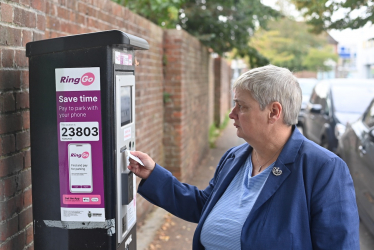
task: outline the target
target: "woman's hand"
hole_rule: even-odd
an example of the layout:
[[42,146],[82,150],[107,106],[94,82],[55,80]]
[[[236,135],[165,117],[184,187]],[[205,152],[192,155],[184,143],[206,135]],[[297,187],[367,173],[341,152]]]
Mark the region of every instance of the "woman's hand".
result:
[[155,166],[155,163],[151,157],[144,153],[139,151],[131,151],[131,154],[137,157],[143,162],[144,166],[143,166],[134,160],[130,158],[129,157],[130,164],[127,168],[132,171],[135,175],[143,179],[147,179],[153,170]]

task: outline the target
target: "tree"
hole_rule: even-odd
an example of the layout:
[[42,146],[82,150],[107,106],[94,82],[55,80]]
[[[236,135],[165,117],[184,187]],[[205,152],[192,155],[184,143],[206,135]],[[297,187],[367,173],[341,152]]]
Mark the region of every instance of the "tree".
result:
[[179,11],[185,1],[186,0],[112,0],[126,7],[132,11],[148,19],[156,24],[166,28],[175,28],[179,20]]
[[327,46],[322,49],[311,48],[308,53],[303,62],[303,65],[307,68],[312,71],[319,71],[326,72],[331,70],[331,63],[328,62],[335,61],[335,63],[338,59],[338,55],[332,53],[332,48],[329,46]]
[[362,27],[369,22],[373,23],[374,19],[374,0],[347,0],[343,1],[321,0],[306,1],[304,0],[292,0],[296,7],[303,12],[303,16],[308,20],[307,23],[312,25],[312,31],[316,33],[321,33],[323,30],[336,29],[342,30],[348,28],[356,29]]
[[[324,48],[327,44],[326,34],[316,35],[308,32],[308,25],[303,22],[297,22],[289,18],[283,18],[276,21],[272,21],[268,23],[269,30],[260,29],[250,41],[250,45],[257,49],[262,55],[269,59],[270,63],[279,66],[288,68],[292,71],[298,71],[307,70],[318,71],[312,64],[310,60],[324,66],[324,62],[329,59],[335,59],[335,55],[333,54],[332,50],[328,51]],[[315,53],[316,57],[312,57]],[[309,60],[306,64],[305,60]]]
[[[221,55],[236,48],[237,54],[241,56],[247,55],[251,59],[252,67],[267,64],[268,60],[257,52],[253,47],[248,47],[248,41],[258,27],[266,28],[267,22],[280,16],[279,12],[263,4],[257,0],[152,0],[139,0],[135,1],[125,0],[114,0],[127,7],[131,10],[145,17],[155,23],[163,27],[170,28],[174,28],[178,25],[185,30],[197,38],[206,46],[211,48],[217,53]],[[175,15],[177,9],[179,15]]]

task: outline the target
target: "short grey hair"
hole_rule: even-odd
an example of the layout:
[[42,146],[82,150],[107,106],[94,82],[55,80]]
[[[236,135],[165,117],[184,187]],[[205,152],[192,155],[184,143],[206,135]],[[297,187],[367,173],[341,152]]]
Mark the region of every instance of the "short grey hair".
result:
[[267,65],[267,66],[251,69],[240,76],[233,85],[233,90],[237,89],[248,90],[252,96],[259,104],[261,110],[264,110],[266,106],[273,102],[278,102],[282,105],[283,111],[283,119],[285,124],[290,125],[297,124],[298,120],[298,115],[301,107],[302,99],[302,91],[296,78],[288,69],[271,65]]

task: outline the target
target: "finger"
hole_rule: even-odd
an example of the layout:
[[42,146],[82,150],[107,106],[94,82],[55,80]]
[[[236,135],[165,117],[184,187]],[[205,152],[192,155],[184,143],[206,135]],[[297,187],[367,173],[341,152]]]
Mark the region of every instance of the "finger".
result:
[[136,161],[130,158],[129,159],[129,163],[132,165],[137,165],[140,164]]
[[143,159],[150,156],[148,156],[148,155],[140,151],[131,151],[131,154],[138,157],[139,159]]

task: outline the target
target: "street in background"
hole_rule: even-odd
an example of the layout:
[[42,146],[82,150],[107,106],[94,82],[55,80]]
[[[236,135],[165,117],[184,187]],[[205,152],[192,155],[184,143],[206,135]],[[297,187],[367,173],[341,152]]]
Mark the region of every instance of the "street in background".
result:
[[302,92],[302,100],[301,109],[298,116],[298,126],[300,126],[302,127],[305,121],[305,110],[309,101],[311,93],[312,93],[313,89],[317,83],[319,81],[315,78],[298,78],[297,80],[301,88]]
[[337,153],[347,164],[349,168],[354,182],[357,202],[360,217],[362,221],[374,236],[374,156],[374,98],[373,100],[364,113],[359,119],[351,124],[348,124],[345,133],[340,138]]
[[345,132],[346,123],[354,121],[363,113],[373,97],[374,97],[374,81],[366,79],[330,79],[318,83],[313,90],[305,115],[305,121],[303,125],[303,133],[307,138],[328,149],[335,153],[338,143],[338,137]]

